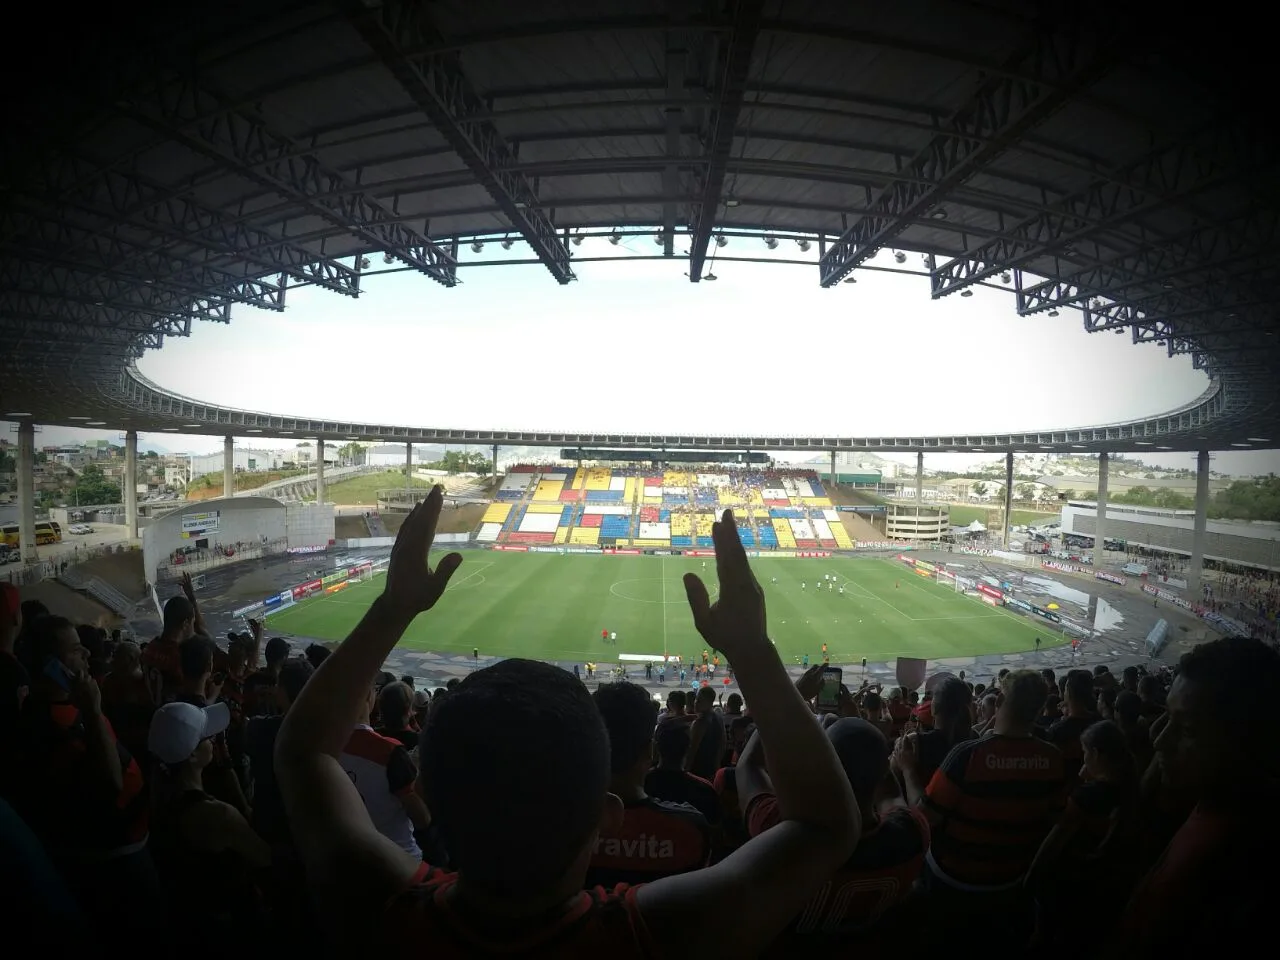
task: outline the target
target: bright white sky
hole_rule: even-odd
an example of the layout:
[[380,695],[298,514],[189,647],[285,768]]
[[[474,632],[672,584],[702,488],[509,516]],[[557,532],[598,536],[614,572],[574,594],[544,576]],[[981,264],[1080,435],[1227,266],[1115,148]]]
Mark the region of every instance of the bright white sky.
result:
[[[820,289],[815,267],[714,262],[715,282],[688,283],[685,260],[580,264],[577,282],[561,288],[541,265],[461,270],[464,283],[450,291],[412,271],[369,277],[358,301],[313,288],[290,289],[283,315],[236,304],[230,326],[198,324],[189,340],[171,340],[139,362],[142,373],[166,387],[210,402],[275,413],[410,425],[598,431],[839,435],[980,432],[1093,425],[1162,412],[1196,398],[1208,384],[1186,357],[1168,358],[1163,347],[1133,345],[1129,335],[1085,334],[1077,310],[1020,319],[1011,293],[974,287],[974,296],[930,300],[927,279],[859,270],[857,283]],[[1241,474],[1280,471],[1280,452],[1219,453],[1214,470]],[[593,238],[572,249],[580,257],[659,252],[651,239],[629,238],[619,248]],[[186,443],[193,450],[217,449],[219,441],[160,434],[150,438],[170,449]],[[957,470],[991,457],[938,455],[927,460],[930,466]],[[733,237],[723,254],[768,254],[759,240]],[[528,253],[522,243],[507,253],[491,242],[477,260]],[[1168,466],[1191,465],[1190,454],[1144,457]],[[774,256],[817,258],[783,240]],[[84,435],[92,431],[46,430],[41,442]],[[911,253],[905,267],[920,268],[920,257]],[[875,263],[895,265],[886,252]]]

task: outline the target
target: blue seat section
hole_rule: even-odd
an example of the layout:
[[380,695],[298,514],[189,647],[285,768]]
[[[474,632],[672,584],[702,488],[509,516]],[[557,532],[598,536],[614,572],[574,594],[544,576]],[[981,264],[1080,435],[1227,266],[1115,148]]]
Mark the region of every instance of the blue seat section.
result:
[[806,515],[805,511],[793,508],[779,508],[775,507],[769,509],[769,514],[772,519],[805,519]]
[[500,490],[496,499],[500,501],[519,501],[524,495],[525,491],[521,490]]
[[674,547],[692,547],[692,538],[688,536],[671,536],[671,545]]
[[776,533],[772,527],[762,525],[759,529],[759,547],[776,547],[778,544]]
[[574,505],[571,504],[564,507],[562,510],[559,521],[558,526],[563,527],[569,526],[571,522],[574,510]]
[[751,528],[744,526],[738,528],[739,537],[743,546],[749,548],[755,546],[755,535]]
[[660,509],[658,522],[666,523],[670,521],[671,511],[667,509]]
[[517,531],[522,520],[526,512],[526,506],[522,505],[512,510],[507,522],[504,527],[505,530],[510,532]]
[[714,540],[710,537],[697,537],[695,545],[700,548],[710,548],[714,546]]
[[625,491],[603,490],[585,490],[585,498],[587,502],[623,502]]
[[697,506],[715,506],[718,502],[718,495],[714,488],[697,488],[695,491],[695,502]]
[[630,528],[631,518],[627,516],[605,515],[602,521],[600,534],[600,538],[626,538],[630,536]]

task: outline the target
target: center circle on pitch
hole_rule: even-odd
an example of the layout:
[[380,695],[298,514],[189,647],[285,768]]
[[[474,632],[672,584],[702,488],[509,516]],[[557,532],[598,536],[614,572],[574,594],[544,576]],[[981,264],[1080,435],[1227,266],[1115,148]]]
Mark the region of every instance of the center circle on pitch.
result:
[[[687,605],[686,593],[682,580],[674,578],[631,578],[615,582],[610,587],[610,593],[618,598],[640,603]],[[718,594],[718,584],[708,584],[709,595],[713,600]]]

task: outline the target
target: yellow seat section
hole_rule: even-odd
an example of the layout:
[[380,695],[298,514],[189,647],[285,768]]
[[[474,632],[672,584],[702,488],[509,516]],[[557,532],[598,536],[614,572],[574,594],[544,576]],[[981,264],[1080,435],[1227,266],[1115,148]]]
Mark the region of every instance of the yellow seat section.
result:
[[587,470],[582,468],[577,468],[573,477],[571,485],[572,489],[582,489],[584,484],[587,473]]
[[553,540],[553,544],[563,544],[567,542],[568,537],[571,528],[567,527],[558,527],[555,532]]
[[687,514],[672,514],[670,518],[670,531],[672,536],[692,536],[693,524],[693,518]]
[[696,536],[701,537],[710,537],[712,534],[712,528],[715,518],[713,514],[699,514],[694,515]]
[[761,491],[758,489],[752,489],[750,496],[750,503],[753,505],[764,506],[764,500]]
[[507,503],[494,502],[489,505],[481,520],[481,523],[504,523],[508,517],[513,504]]
[[633,503],[638,499],[637,495],[637,491],[642,488],[638,486],[636,477],[626,477],[625,482],[623,502],[628,503]]
[[659,496],[644,496],[641,501],[645,505],[661,505],[663,502],[663,497]]
[[569,543],[576,545],[594,545],[598,543],[600,528],[594,527],[575,527],[570,534]]
[[828,508],[832,507],[832,503],[829,497],[806,497],[801,500],[806,507],[811,507]]
[[564,508],[565,505],[558,502],[554,503],[540,503],[536,502],[529,504],[526,512],[532,514],[560,514]]
[[777,538],[780,547],[788,549],[795,549],[796,543],[789,522],[784,519],[776,519],[771,522]]
[[558,501],[564,485],[564,481],[557,479],[555,480],[540,480],[537,485],[533,498],[534,502],[543,502]]
[[832,534],[838,548],[845,549],[853,549],[853,543],[842,522],[837,520],[829,523]]
[[610,490],[611,470],[607,468],[589,468],[586,472],[585,485],[585,489],[590,490]]
[[691,477],[687,472],[668,470],[664,472],[663,483],[663,487],[686,487],[691,485]]
[[631,545],[635,547],[659,547],[670,546],[669,540],[649,539],[636,539],[631,541]]

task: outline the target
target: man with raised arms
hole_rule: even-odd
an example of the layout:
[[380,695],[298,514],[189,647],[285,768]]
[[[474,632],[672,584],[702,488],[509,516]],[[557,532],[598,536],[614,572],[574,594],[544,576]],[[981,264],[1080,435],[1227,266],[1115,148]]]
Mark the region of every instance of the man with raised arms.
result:
[[[377,929],[383,947],[440,958],[494,955],[621,957],[754,954],[786,926],[856,846],[861,831],[858,806],[834,750],[794,687],[767,635],[763,594],[750,569],[731,511],[712,527],[720,594],[713,604],[704,583],[692,573],[684,579],[695,626],[708,645],[729,656],[767,753],[780,822],[715,866],[633,887],[582,889],[597,838],[617,831],[623,804],[609,792],[610,746],[603,722],[585,689],[566,672],[543,663],[511,659],[471,674],[435,710],[420,742],[426,800],[457,872],[448,874],[416,860],[378,833],[338,758],[362,708],[366,689],[409,624],[437,603],[463,558],[450,553],[431,570],[427,560],[443,498],[439,486],[407,518],[396,540],[382,596],[302,691],[284,722],[277,749],[277,773],[296,841],[333,948],[370,952],[369,933]],[[732,924],[708,923],[707,917],[733,916]]]

